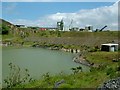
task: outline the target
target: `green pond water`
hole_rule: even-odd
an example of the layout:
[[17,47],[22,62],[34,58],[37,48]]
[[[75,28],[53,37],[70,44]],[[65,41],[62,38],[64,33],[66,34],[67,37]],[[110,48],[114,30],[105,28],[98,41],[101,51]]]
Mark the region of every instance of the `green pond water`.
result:
[[72,60],[75,55],[71,53],[60,51],[49,50],[41,48],[16,48],[8,47],[4,47],[2,50],[2,79],[4,79],[8,76],[9,72],[9,67],[8,65],[10,62],[16,65],[17,65],[22,69],[28,68],[26,69],[28,69],[31,76],[31,77],[36,79],[40,78],[40,76],[48,72],[50,72],[50,74],[59,74],[61,71],[67,74],[69,74],[73,72],[70,69],[70,68],[80,66],[82,66],[83,70],[84,71],[88,71],[89,69],[89,68],[83,65],[81,65],[72,61]]

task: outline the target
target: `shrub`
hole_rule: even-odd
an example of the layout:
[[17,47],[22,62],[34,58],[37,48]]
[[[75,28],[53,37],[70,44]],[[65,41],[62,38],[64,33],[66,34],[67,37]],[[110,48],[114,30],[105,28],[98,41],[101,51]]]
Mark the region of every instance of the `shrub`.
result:
[[58,87],[61,88],[67,88],[65,89],[69,88],[67,89],[69,90],[70,87],[71,89],[71,85],[69,84],[62,84]]
[[5,83],[7,88],[11,88],[24,83],[29,82],[33,79],[31,77],[30,79],[30,74],[27,73],[29,72],[27,68],[26,70],[25,68],[24,73],[22,73],[20,67],[16,65],[14,65],[11,63],[9,63],[10,71],[10,72],[9,76],[5,79],[4,80]]
[[109,75],[110,78],[113,78],[117,76],[117,75],[116,71],[112,68],[111,67],[107,69],[106,74]]
[[73,71],[74,75],[75,74],[81,71],[82,71],[82,67],[80,66],[77,67],[73,68],[70,69]]
[[49,81],[50,80],[50,76],[49,72],[45,74],[44,73],[43,77],[45,81]]
[[8,29],[9,31],[9,28],[5,25],[3,23],[2,28],[2,34],[4,35],[9,33]]

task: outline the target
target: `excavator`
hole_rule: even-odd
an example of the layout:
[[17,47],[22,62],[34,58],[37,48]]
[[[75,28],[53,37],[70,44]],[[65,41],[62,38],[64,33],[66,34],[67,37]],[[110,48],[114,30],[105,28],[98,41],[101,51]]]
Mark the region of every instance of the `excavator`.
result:
[[104,27],[100,29],[96,29],[95,32],[100,32],[104,30],[107,26],[106,24]]

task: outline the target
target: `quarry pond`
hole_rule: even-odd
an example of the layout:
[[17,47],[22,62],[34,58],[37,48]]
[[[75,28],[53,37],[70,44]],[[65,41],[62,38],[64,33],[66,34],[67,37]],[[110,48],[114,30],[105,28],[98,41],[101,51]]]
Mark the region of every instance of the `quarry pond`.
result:
[[40,48],[31,48],[33,47],[25,48],[18,48],[8,47],[4,47],[2,50],[2,65],[3,79],[7,77],[9,73],[9,68],[8,64],[11,63],[12,63],[19,66],[22,69],[26,69],[26,67],[29,71],[29,75],[30,73],[31,77],[36,79],[40,78],[40,76],[48,72],[51,74],[59,74],[61,72],[68,74],[72,73],[72,71],[70,69],[73,67],[81,66],[84,72],[85,71],[89,71],[89,68],[83,65],[73,62],[73,60],[72,60],[75,55],[71,53],[60,51],[55,50],[51,50]]

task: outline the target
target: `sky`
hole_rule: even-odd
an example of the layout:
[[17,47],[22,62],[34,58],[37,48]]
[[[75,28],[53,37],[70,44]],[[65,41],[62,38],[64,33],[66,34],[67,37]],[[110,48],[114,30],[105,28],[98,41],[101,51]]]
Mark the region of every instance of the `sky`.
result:
[[56,23],[62,19],[64,19],[63,20],[65,24],[65,28],[68,28],[70,24],[70,23],[73,19],[73,23],[72,26],[75,27],[80,27],[82,28],[86,26],[87,25],[93,25],[94,29],[98,28],[102,28],[105,25],[109,26],[107,28],[107,29],[116,30],[118,29],[118,2],[114,3],[116,2],[2,2],[2,18],[14,24],[23,24],[27,26],[31,26],[48,27],[56,27]]
[[0,0],[3,2],[115,2],[119,0],[117,0]]

